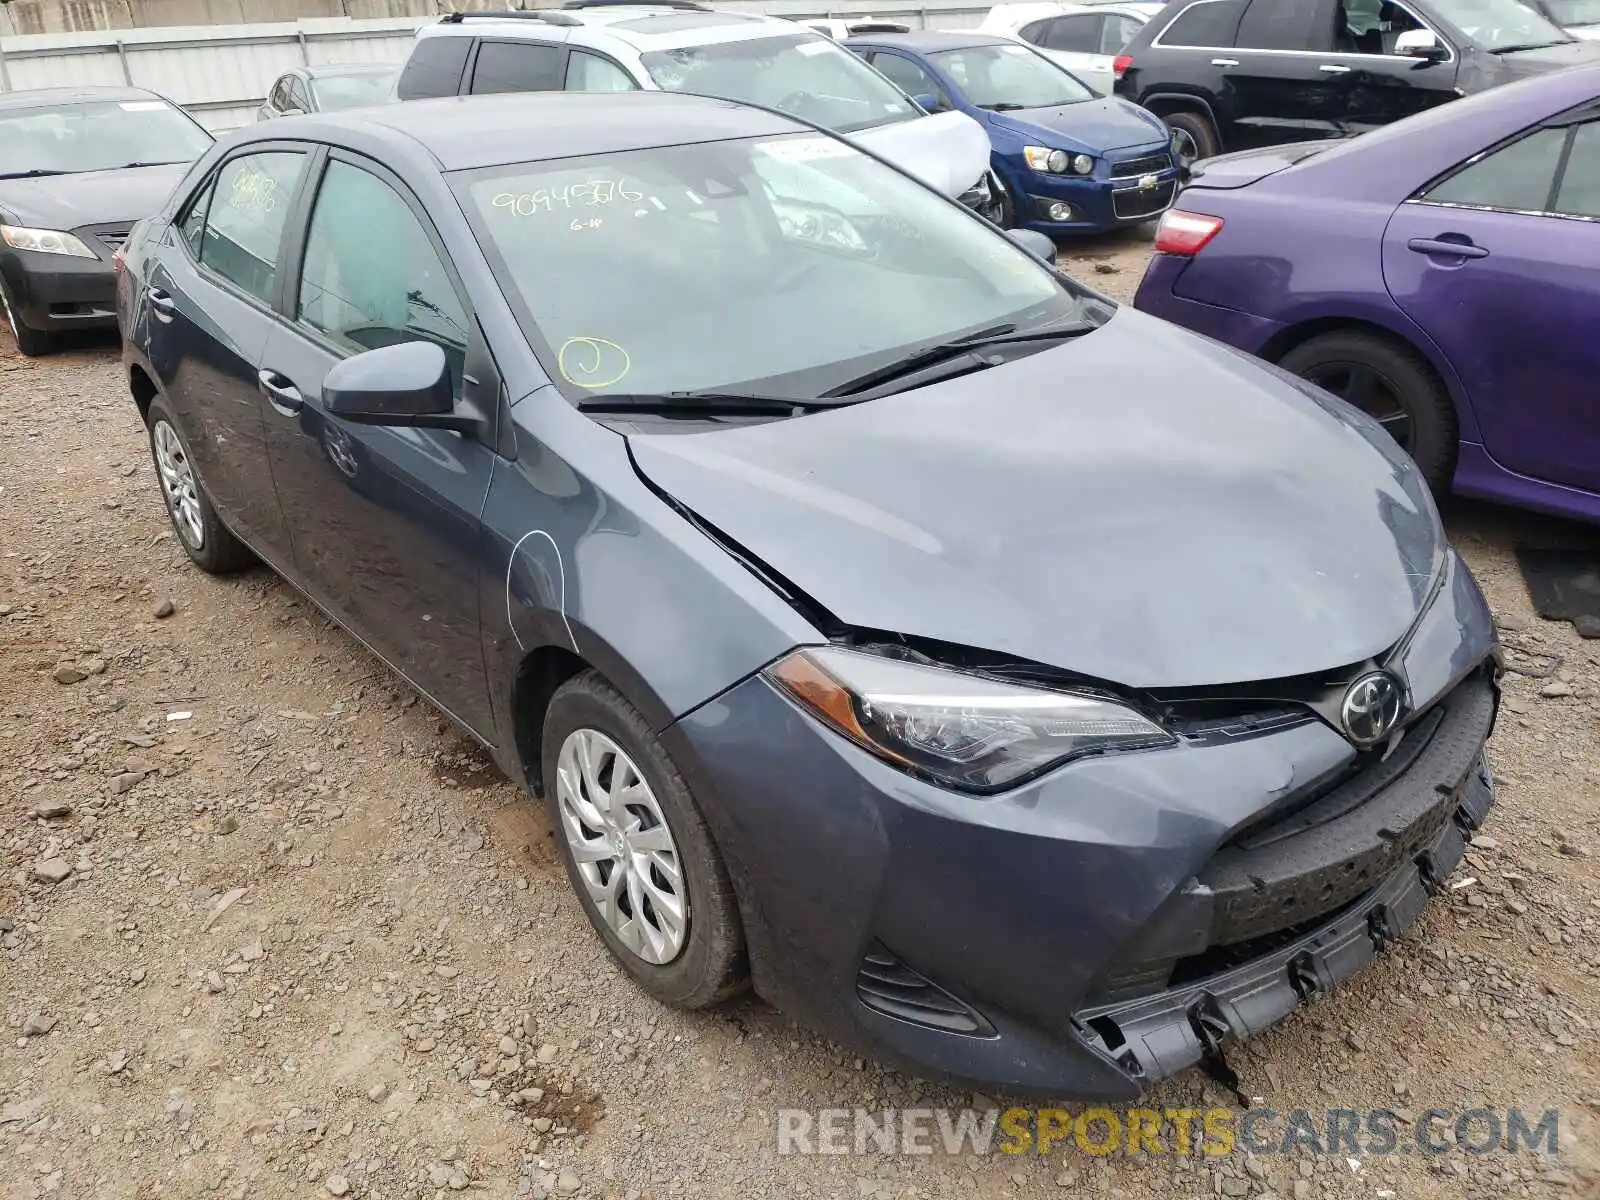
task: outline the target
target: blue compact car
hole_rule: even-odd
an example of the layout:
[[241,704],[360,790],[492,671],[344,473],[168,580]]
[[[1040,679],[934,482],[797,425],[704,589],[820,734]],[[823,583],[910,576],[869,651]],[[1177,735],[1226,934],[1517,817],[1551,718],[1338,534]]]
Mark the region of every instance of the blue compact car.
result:
[[1169,132],[1159,118],[1128,101],[1100,97],[1069,72],[1031,48],[1010,38],[964,31],[856,37],[844,43],[932,111],[960,110],[983,124],[991,138],[993,168],[1009,193],[1003,222],[1051,234],[1094,233],[1154,219],[1171,206],[1180,180]]

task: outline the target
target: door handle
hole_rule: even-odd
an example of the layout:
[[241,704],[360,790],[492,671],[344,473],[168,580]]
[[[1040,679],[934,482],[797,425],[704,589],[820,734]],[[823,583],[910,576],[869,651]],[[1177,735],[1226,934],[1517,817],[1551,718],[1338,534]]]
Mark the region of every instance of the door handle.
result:
[[1470,259],[1479,259],[1489,256],[1489,250],[1476,245],[1469,240],[1415,238],[1407,241],[1407,248],[1415,253]]
[[1221,67],[1236,67],[1240,64],[1238,60],[1223,58],[1216,58],[1211,60],[1211,65]]
[[156,318],[164,323],[170,323],[174,318],[177,312],[177,303],[174,297],[161,288],[151,286],[146,289],[145,296]]
[[1332,74],[1343,74],[1348,73],[1352,70],[1349,66],[1340,64],[1323,64],[1318,67],[1320,72]]
[[258,374],[258,381],[261,390],[275,409],[286,415],[294,415],[304,406],[304,400],[299,390],[285,377],[271,369],[263,369]]

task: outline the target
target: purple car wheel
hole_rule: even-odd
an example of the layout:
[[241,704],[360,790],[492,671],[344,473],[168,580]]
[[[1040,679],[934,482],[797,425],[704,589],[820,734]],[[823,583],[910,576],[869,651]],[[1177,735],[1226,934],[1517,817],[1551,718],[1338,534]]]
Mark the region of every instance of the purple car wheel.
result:
[[1437,496],[1448,492],[1459,442],[1455,410],[1447,392],[1428,364],[1408,348],[1367,332],[1351,330],[1319,335],[1294,348],[1280,360],[1280,366],[1321,387],[1377,420],[1396,442],[1412,457]]

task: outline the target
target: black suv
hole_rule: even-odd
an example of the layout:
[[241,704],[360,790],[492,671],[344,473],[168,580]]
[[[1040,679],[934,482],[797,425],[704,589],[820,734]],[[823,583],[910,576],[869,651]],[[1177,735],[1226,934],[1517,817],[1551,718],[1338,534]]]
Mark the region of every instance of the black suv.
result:
[[1172,0],[1133,40],[1115,63],[1117,94],[1141,104],[1163,117],[1185,162],[1226,151],[1363,132],[1458,97],[1526,76],[1600,59],[1600,43],[1578,41],[1518,0],[1191,0]]

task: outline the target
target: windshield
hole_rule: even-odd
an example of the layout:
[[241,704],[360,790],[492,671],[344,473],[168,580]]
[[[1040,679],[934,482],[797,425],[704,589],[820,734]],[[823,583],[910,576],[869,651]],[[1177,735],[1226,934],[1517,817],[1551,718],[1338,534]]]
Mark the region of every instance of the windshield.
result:
[[1082,102],[1097,98],[1093,92],[1057,64],[1020,45],[989,45],[939,52],[931,55],[953,80],[971,103],[982,108],[1000,111],[1052,107]]
[[365,71],[357,73],[317,76],[311,81],[319,111],[330,112],[388,103],[393,97],[393,90],[398,68],[377,71]]
[[1105,311],[1098,300],[1077,294],[1013,242],[951,202],[843,142],[819,134],[675,146],[473,172],[463,189],[503,287],[569,397],[704,391],[744,391],[809,399],[920,347],[1003,324],[1025,329],[1065,318],[1094,319]]
[[163,100],[137,100],[118,102],[79,103],[55,108],[34,108],[0,113],[0,177],[38,172],[76,173],[120,168],[133,163],[188,163],[200,157],[212,144],[212,138],[185,114]]
[[642,54],[641,61],[662,90],[698,93],[780,109],[816,125],[846,133],[908,119],[921,114],[903,93],[851,52],[816,34],[798,34],[697,46]]
[[1546,0],[1546,5],[1550,13],[1557,22],[1565,26],[1579,26],[1600,24],[1600,0]]
[[1435,0],[1435,9],[1441,19],[1448,22],[1485,49],[1492,52],[1545,46],[1574,40],[1569,35],[1519,0]]

